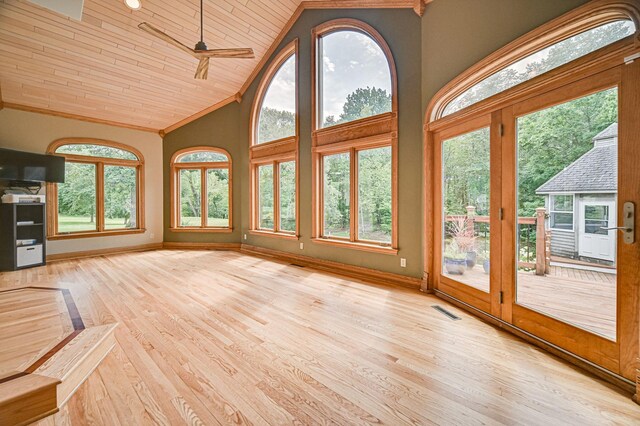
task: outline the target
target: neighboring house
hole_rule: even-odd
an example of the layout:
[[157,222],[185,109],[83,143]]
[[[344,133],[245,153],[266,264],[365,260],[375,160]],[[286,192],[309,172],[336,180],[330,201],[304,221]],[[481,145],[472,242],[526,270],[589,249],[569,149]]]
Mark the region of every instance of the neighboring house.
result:
[[593,138],[594,147],[537,189],[536,193],[544,196],[549,219],[546,225],[551,232],[551,256],[564,257],[611,264],[615,262],[616,240],[616,231],[601,229],[616,226],[617,166],[618,123],[614,123]]

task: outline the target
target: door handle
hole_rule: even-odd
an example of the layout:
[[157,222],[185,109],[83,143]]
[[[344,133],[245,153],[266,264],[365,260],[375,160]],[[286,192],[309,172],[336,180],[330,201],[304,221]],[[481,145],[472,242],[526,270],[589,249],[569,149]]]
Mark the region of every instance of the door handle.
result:
[[635,206],[633,202],[625,202],[623,206],[623,226],[607,228],[608,227],[602,227],[599,229],[606,230],[619,230],[623,231],[623,242],[626,244],[633,244],[635,241]]

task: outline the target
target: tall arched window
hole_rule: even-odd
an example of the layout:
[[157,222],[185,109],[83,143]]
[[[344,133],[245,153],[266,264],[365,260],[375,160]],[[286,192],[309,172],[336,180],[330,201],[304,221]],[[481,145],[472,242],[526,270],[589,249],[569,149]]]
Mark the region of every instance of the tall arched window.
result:
[[390,49],[380,34],[365,22],[349,19],[339,19],[324,23],[314,29],[313,57],[314,65],[312,138],[313,162],[313,223],[312,236],[314,242],[392,254],[397,254],[397,140],[398,135],[397,84],[395,65]]
[[250,164],[252,180],[250,188],[251,217],[250,232],[262,235],[277,236],[285,238],[298,238],[298,123],[297,100],[297,38],[285,47],[276,57],[265,73],[259,85],[252,110],[251,123],[251,135]]
[[48,239],[55,239],[103,235],[120,235],[124,233],[144,232],[143,193],[144,160],[141,153],[134,148],[115,142],[93,139],[69,138],[56,141],[49,146],[48,152],[65,157],[65,182],[60,184],[48,184]]
[[224,149],[203,146],[184,149],[177,152],[173,155],[171,162],[171,231],[214,232],[230,232],[232,228],[232,164],[230,155]]

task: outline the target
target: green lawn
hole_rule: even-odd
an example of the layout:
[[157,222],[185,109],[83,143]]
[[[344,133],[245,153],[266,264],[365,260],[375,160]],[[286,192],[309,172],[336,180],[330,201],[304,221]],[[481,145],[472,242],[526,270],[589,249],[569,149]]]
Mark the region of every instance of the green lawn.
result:
[[[181,216],[180,220],[181,220],[180,226],[193,226],[197,227],[201,226],[201,217],[197,217]],[[228,227],[229,224],[228,219],[216,218],[208,218],[208,226],[219,227]]]
[[[97,226],[95,220],[95,216],[93,223],[88,215],[87,217],[80,216],[70,216],[58,215],[58,232],[63,233],[89,231],[95,231]],[[121,229],[125,228],[125,218],[112,218],[114,219],[105,218],[105,229]]]

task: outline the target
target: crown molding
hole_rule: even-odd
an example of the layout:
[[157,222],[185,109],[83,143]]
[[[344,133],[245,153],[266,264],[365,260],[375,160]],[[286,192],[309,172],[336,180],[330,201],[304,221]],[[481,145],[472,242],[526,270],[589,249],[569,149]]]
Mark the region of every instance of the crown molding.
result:
[[154,133],[158,133],[160,130],[151,128],[124,123],[108,120],[90,117],[43,108],[35,107],[16,103],[2,102],[1,104],[3,108],[18,110],[42,114],[60,117],[82,121],[113,126],[118,127],[141,131]]

